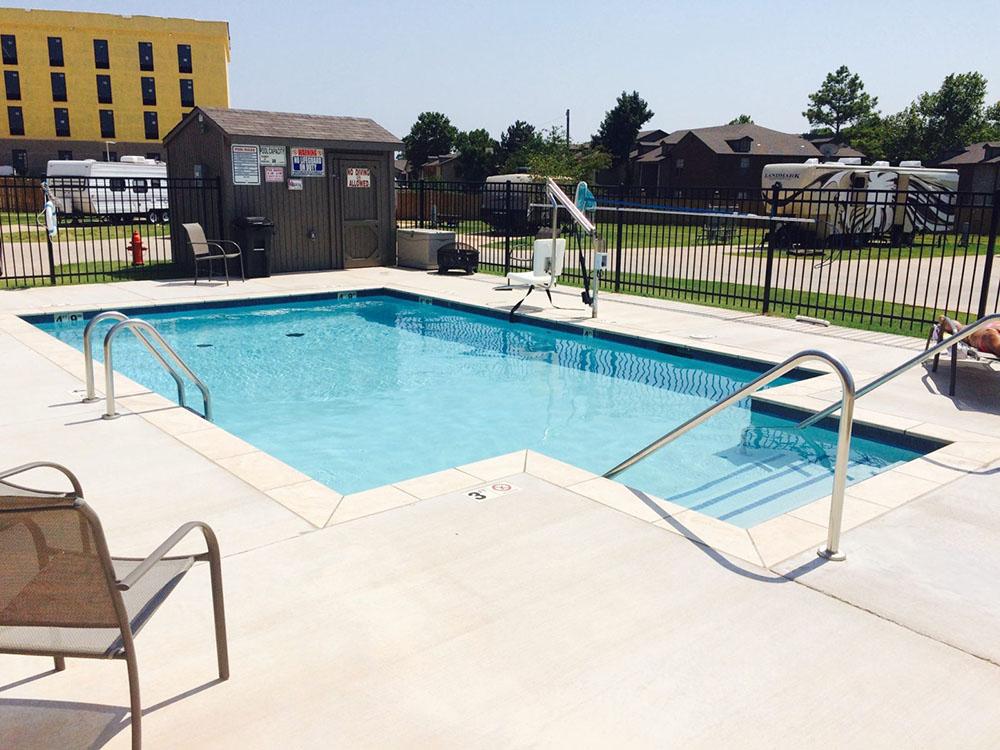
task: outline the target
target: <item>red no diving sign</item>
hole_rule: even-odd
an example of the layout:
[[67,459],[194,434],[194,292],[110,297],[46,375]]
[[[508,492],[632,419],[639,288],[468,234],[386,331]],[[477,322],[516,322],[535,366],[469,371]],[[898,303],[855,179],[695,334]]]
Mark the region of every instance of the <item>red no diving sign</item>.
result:
[[483,502],[490,499],[520,491],[520,488],[506,482],[494,482],[471,490],[466,493],[468,497],[478,502]]

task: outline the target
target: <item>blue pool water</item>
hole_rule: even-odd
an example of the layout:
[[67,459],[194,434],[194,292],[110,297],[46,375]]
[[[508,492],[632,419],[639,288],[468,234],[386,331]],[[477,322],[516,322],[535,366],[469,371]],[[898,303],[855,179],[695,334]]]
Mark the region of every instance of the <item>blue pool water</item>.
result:
[[[381,295],[342,299],[283,301],[257,305],[143,313],[212,389],[217,424],[340,492],[350,493],[528,447],[600,474],[694,414],[756,377],[758,371],[628,345],[388,296]],[[748,527],[830,493],[836,434],[826,429],[795,430],[793,421],[752,411],[748,401],[724,412],[619,477],[619,481],[740,526]],[[116,341],[115,368],[173,400],[177,395],[173,383],[130,336]],[[856,437],[852,446],[849,481],[858,481],[921,454],[914,450]],[[82,326],[38,325],[79,349],[82,345]],[[189,403],[200,410],[200,395],[190,387]]]

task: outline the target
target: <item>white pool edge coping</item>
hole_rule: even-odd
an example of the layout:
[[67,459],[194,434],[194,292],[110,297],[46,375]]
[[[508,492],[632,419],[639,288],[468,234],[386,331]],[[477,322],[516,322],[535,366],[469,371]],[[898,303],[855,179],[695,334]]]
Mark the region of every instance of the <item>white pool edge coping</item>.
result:
[[[741,560],[767,568],[825,543],[827,535],[826,519],[830,500],[829,495],[746,529],[628,487],[528,449],[354,493],[341,494],[212,423],[117,372],[115,378],[119,407],[171,436],[319,529],[501,479],[521,471],[507,471],[498,476],[478,476],[471,467],[524,455],[522,471],[566,488],[574,493]],[[896,417],[858,408],[855,423],[947,444],[928,454],[853,485],[847,488],[842,530],[846,532],[894,510],[1000,458],[1000,440],[950,427]],[[183,305],[202,305],[239,300],[285,300],[320,294],[385,289],[413,295],[419,293],[390,284],[354,284],[330,289],[278,290],[233,294],[217,299],[194,298],[139,301],[129,305],[36,306],[0,313],[0,329],[84,383],[84,365],[81,352],[22,319],[23,315],[51,314],[61,310],[95,312],[124,307],[150,308]],[[834,376],[821,375],[754,395],[756,399],[798,410],[817,411],[829,403],[812,395],[830,388]],[[661,334],[640,335],[630,328],[608,325],[604,328],[645,342],[664,343],[695,352],[708,352],[775,365],[780,359],[719,344],[704,347],[678,337]],[[444,289],[424,296],[486,311],[496,309],[449,297]],[[249,450],[221,456],[212,444],[243,442]],[[583,330],[601,323],[558,321],[560,325]],[[351,508],[363,499],[377,510],[360,514]],[[94,361],[95,381],[103,384],[103,365]],[[94,404],[96,420],[104,411],[104,398]],[[189,442],[193,433],[200,433],[197,443]]]

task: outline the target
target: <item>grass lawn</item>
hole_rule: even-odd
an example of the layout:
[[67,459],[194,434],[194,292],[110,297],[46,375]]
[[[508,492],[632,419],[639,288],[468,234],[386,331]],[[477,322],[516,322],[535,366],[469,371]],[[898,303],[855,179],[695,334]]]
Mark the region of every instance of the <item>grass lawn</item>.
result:
[[[75,226],[60,221],[58,234],[54,242],[81,241],[121,241],[125,243],[130,242],[133,231],[138,230],[143,239],[168,237],[170,230],[169,225],[140,223],[130,224],[90,224]],[[11,220],[0,217],[0,240],[11,243],[22,242],[32,242],[45,243],[46,231],[41,219],[21,213]]]
[[[719,246],[734,254],[766,254],[767,229],[763,224],[708,226],[703,223],[686,225],[623,223],[622,249],[638,249],[664,247]],[[826,254],[845,259],[870,257],[880,259],[945,257],[987,254],[988,235],[970,234],[967,241],[960,235],[952,233],[943,235],[919,234],[910,246],[894,247],[876,242],[864,247],[839,251],[826,250]],[[505,244],[504,234],[495,232],[487,223],[477,220],[463,220],[452,230],[482,249],[503,249]],[[596,226],[608,247],[616,247],[617,226],[614,222],[600,221]],[[516,250],[530,249],[534,238],[531,234],[511,236],[511,249]]]
[[[165,279],[176,275],[176,265],[168,262],[148,262],[142,266],[132,266],[128,261],[106,261],[59,265],[55,267],[56,277],[56,285],[70,285],[94,283],[103,283],[144,279]],[[52,284],[49,276],[32,278],[0,280],[10,288],[15,289],[48,286]]]
[[[792,318],[800,314],[826,319],[835,324],[858,329],[922,338],[926,336],[927,325],[923,323],[911,323],[892,320],[888,316],[933,320],[944,311],[921,307],[842,296],[782,289],[772,289],[771,316]],[[622,273],[620,292],[639,296],[680,301],[760,314],[763,290],[760,286]],[[561,276],[559,285],[582,288],[582,282],[568,276]],[[480,271],[501,276],[503,271],[481,265]],[[602,281],[601,290],[609,291],[613,288],[608,281]],[[955,316],[966,317],[966,311],[950,311]],[[831,312],[830,308],[847,312]]]

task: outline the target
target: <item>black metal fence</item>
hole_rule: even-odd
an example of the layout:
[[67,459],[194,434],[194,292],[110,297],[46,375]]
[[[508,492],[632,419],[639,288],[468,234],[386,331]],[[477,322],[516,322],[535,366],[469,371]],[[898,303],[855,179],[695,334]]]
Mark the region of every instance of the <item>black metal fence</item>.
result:
[[[906,189],[694,189],[684,190],[591,186],[599,205],[595,223],[609,253],[609,270],[602,278],[603,289],[790,316],[805,315],[860,328],[920,335],[940,313],[966,320],[999,310],[1000,291],[994,267],[1000,195],[918,188]],[[477,183],[414,182],[397,185],[397,225],[455,230],[457,238],[479,250],[481,270],[500,274],[530,267],[534,231],[549,224],[544,186],[533,183]],[[570,231],[563,283],[582,283],[582,263],[590,269],[594,250],[589,239]],[[573,185],[563,186],[572,199]]]
[[[215,237],[220,229],[219,180],[131,177],[52,178],[47,181],[49,198],[56,208],[57,226],[55,233],[49,233],[45,215],[46,197],[41,180],[23,177],[0,177],[0,286],[9,288],[169,277],[177,274],[176,262],[186,241],[180,222],[187,216],[207,217],[206,234]],[[135,250],[133,239],[137,232],[142,250]]]

